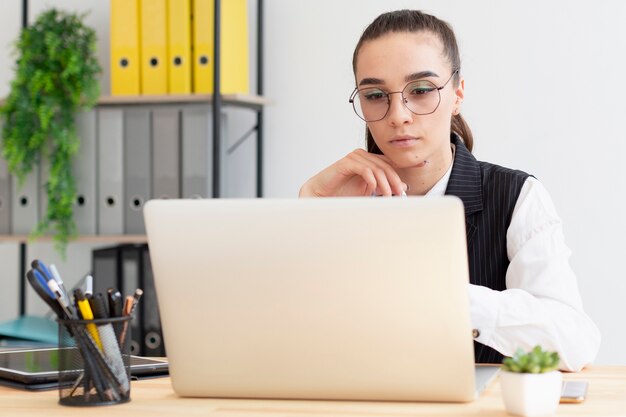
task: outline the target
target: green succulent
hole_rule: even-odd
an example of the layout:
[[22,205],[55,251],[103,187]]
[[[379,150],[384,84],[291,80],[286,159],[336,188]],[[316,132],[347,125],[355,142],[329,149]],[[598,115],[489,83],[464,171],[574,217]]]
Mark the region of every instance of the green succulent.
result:
[[79,110],[91,108],[97,101],[99,94],[98,74],[102,72],[95,53],[96,36],[94,30],[83,25],[84,14],[78,15],[50,9],[41,14],[33,24],[23,29],[14,45],[14,54],[16,58],[15,77],[11,84],[10,93],[0,111],[0,115],[4,118],[2,152],[10,171],[22,185],[27,175],[44,159],[48,159],[50,168],[45,186],[48,199],[47,211],[31,234],[31,239],[49,231],[53,232],[56,249],[64,256],[69,239],[76,236],[76,226],[72,215],[77,192],[71,161],[78,151],[79,146],[74,117]]
[[557,369],[559,364],[560,359],[557,352],[544,351],[538,344],[531,351],[526,353],[522,349],[518,349],[512,357],[508,357],[503,360],[502,369],[509,372],[520,373],[546,373]]

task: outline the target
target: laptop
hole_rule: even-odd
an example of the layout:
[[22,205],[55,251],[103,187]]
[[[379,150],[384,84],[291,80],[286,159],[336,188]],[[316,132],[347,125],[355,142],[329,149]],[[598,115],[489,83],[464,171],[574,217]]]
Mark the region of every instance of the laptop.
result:
[[476,398],[478,388],[492,378],[497,367],[483,368],[480,382],[476,381],[467,289],[469,279],[463,204],[456,197],[383,198],[151,200],[143,208],[173,390],[181,396],[197,397],[466,402]]

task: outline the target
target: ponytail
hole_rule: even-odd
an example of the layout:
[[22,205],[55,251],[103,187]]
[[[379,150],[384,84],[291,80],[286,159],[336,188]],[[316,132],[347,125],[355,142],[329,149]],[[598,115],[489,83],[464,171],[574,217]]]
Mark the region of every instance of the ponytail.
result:
[[457,114],[458,115],[453,115],[451,122],[451,131],[461,137],[463,141],[466,148],[471,152],[473,147],[473,135],[468,125],[461,115]]

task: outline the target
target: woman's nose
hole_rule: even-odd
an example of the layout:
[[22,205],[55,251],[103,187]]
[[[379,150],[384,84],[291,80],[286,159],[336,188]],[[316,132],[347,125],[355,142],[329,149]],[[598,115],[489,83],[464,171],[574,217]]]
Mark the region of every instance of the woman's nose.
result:
[[413,117],[413,113],[408,109],[406,105],[405,100],[401,92],[395,92],[393,93],[389,93],[389,104],[388,121],[393,125],[400,125],[411,122]]

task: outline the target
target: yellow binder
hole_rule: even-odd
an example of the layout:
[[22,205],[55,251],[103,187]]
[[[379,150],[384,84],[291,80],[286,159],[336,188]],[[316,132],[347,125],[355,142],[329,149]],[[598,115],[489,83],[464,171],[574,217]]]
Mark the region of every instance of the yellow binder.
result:
[[141,4],[140,16],[141,50],[141,87],[143,95],[152,94],[167,94],[167,0],[140,0]]
[[187,94],[191,93],[191,78],[192,74],[191,69],[191,0],[169,0],[168,6],[168,91],[172,94]]
[[140,86],[140,66],[139,55],[140,51],[139,38],[139,0],[111,0],[110,7],[111,14],[110,23],[110,69],[111,95],[137,95],[141,93]]
[[[221,5],[221,55],[220,59],[221,89],[221,94],[240,93],[245,94],[249,92],[248,24],[247,5],[247,0],[222,0]],[[194,63],[193,68],[195,93],[213,93],[213,44],[214,0],[193,0],[193,35]]]

